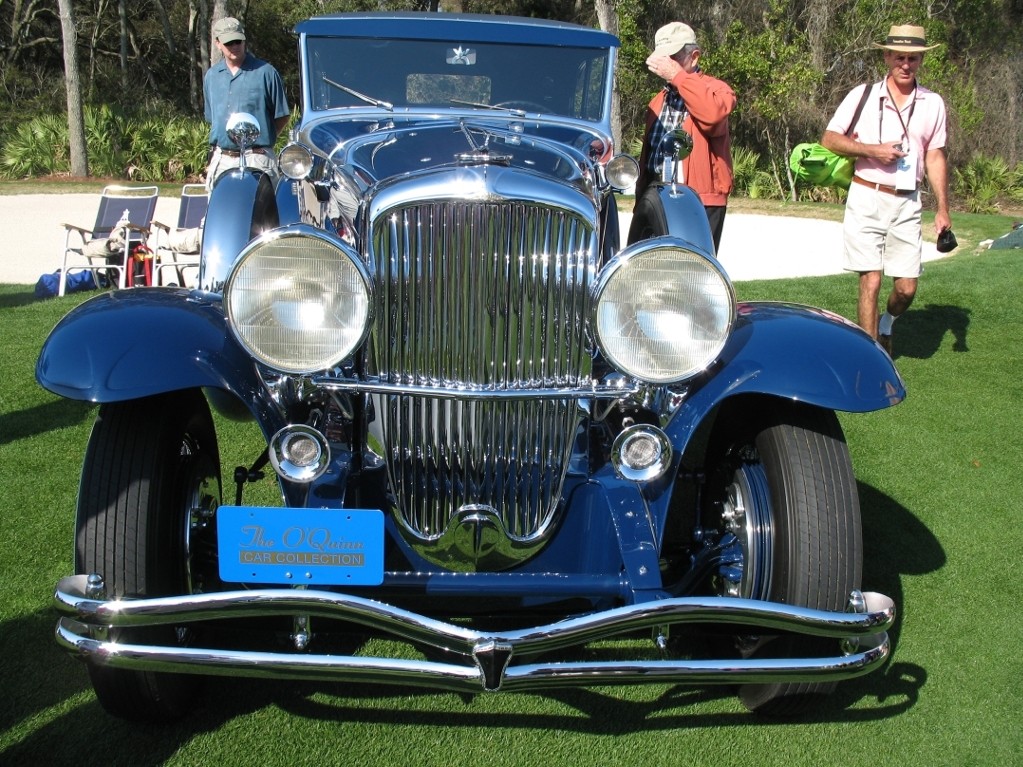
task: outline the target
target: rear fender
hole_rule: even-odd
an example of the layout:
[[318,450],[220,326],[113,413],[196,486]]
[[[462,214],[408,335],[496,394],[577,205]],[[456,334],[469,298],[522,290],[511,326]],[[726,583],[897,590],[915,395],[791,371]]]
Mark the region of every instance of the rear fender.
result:
[[730,338],[718,360],[705,379],[695,382],[690,395],[669,425],[669,434],[676,447],[684,446],[703,418],[727,399],[744,395],[768,395],[836,411],[867,412],[890,407],[902,401],[906,393],[904,383],[889,356],[861,329],[843,318],[821,309],[783,303],[745,303],[739,305],[737,319]]
[[264,232],[277,227],[280,221],[273,183],[268,175],[258,171],[237,169],[226,173],[218,179],[211,192],[204,230],[198,288],[206,292],[221,293],[237,257],[250,241]]
[[101,403],[130,400],[178,390],[201,387],[229,392],[268,430],[282,421],[257,373],[254,363],[227,329],[220,296],[179,288],[142,288],[104,293],[76,307],[58,323],[45,341],[36,365],[36,379],[46,390],[66,398]]

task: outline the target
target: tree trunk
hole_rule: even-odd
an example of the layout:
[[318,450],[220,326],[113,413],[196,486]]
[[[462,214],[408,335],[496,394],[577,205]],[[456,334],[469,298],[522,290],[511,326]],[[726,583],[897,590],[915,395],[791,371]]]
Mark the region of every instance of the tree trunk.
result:
[[200,71],[204,74],[206,70],[210,65],[211,59],[211,36],[206,34],[206,30],[211,30],[212,26],[208,0],[198,0],[198,15],[196,21],[196,39],[198,46],[198,64]]
[[[616,0],[593,0],[599,25],[601,29],[617,36],[619,32],[619,26],[617,14]],[[622,138],[621,117],[620,96],[617,77],[614,82],[612,95],[611,116],[612,137],[616,147],[622,151]]]
[[87,73],[85,97],[87,101],[92,101],[94,94],[94,89],[96,77],[96,72],[98,64],[97,59],[97,51],[100,28],[99,20],[101,17],[103,7],[100,3],[91,24],[89,24],[90,31],[86,47],[88,52],[87,59]]
[[213,5],[213,11],[210,20],[210,25],[208,33],[208,37],[210,48],[210,53],[209,64],[212,66],[222,60],[223,56],[215,44],[215,38],[213,37],[212,28],[217,21],[228,16],[227,4],[227,0],[214,0]]
[[77,177],[87,177],[89,173],[81,95],[80,78],[78,68],[77,33],[74,20],[71,0],[58,0],[58,5],[62,30],[65,73],[71,175]]
[[201,79],[202,71],[199,58],[197,54],[197,41],[201,36],[197,34],[200,13],[195,0],[189,0],[189,7],[185,48],[188,60],[189,82],[189,102],[193,110],[198,112],[202,106],[200,98],[201,90]]
[[[173,57],[176,52],[176,46],[170,19],[167,10],[165,0],[156,0],[155,4],[162,28],[165,43],[169,52]],[[191,23],[191,13],[189,16],[189,23]],[[190,10],[193,3],[190,2]]]
[[127,17],[126,0],[118,0],[118,11],[120,34],[120,54],[121,84],[122,92],[126,94],[128,87],[127,77],[128,71],[128,32]]

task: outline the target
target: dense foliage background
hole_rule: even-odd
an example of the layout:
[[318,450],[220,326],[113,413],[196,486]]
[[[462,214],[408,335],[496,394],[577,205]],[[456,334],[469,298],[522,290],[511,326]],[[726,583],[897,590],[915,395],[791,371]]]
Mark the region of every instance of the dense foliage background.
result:
[[[827,190],[797,190],[787,172],[787,157],[794,144],[817,139],[840,98],[855,84],[877,78],[882,72],[882,57],[874,45],[893,23],[923,23],[930,39],[943,45],[927,54],[920,81],[943,95],[949,107],[952,137],[949,149],[956,205],[981,213],[1023,201],[1023,132],[1019,128],[1023,99],[1023,37],[1008,33],[1023,22],[1023,0],[836,0],[430,0],[60,0],[73,8],[91,175],[183,181],[202,172],[204,135],[201,80],[210,58],[209,19],[229,14],[244,19],[252,51],[274,63],[285,79],[293,104],[298,100],[298,75],[292,26],[309,15],[342,11],[411,9],[495,13],[552,18],[598,26],[598,6],[612,9],[623,45],[619,71],[621,146],[634,149],[641,135],[645,105],[659,85],[643,65],[657,27],[671,19],[685,20],[697,30],[704,52],[704,69],[732,84],[740,98],[732,121],[739,192],[756,197],[828,196]],[[6,0],[0,6],[0,175],[10,178],[68,173],[65,77],[58,0]]]

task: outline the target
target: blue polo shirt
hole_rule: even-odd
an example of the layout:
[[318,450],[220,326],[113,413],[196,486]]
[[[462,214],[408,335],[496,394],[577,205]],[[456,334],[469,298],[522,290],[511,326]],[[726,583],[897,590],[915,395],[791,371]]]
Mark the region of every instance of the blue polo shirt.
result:
[[260,127],[260,135],[256,145],[273,147],[277,137],[274,128],[275,119],[290,115],[282,78],[273,66],[247,52],[239,72],[233,76],[223,60],[209,69],[204,78],[205,118],[211,125],[209,143],[229,149],[237,148],[226,133],[227,118],[234,112],[248,112],[258,119]]

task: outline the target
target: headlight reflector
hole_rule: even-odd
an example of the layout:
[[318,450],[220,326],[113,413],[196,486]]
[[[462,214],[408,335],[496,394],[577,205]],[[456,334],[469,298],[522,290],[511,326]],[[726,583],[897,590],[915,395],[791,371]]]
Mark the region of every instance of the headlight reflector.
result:
[[735,316],[735,299],[730,281],[716,262],[686,248],[682,241],[669,238],[658,238],[641,242],[623,251],[604,269],[597,287],[595,322],[597,339],[603,353],[618,369],[642,381],[659,384],[679,382],[700,372],[716,358],[726,341]]
[[224,300],[230,327],[242,345],[255,357],[272,368],[286,372],[303,373],[328,369],[349,356],[365,338],[370,322],[371,282],[364,266],[354,251],[309,227],[299,226],[270,234],[244,251],[233,270],[225,289]]

